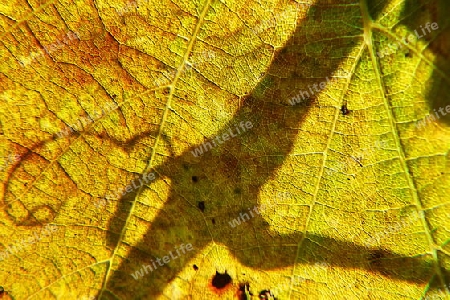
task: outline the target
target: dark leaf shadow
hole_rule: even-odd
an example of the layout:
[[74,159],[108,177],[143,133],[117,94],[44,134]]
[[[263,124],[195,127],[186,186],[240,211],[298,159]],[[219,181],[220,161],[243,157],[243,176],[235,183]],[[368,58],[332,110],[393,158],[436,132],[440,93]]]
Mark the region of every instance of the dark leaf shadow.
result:
[[[426,125],[430,125],[435,122],[444,126],[450,126],[450,43],[450,20],[448,16],[450,11],[450,2],[446,0],[434,0],[430,1],[420,0],[405,0],[402,5],[402,11],[400,17],[398,26],[407,26],[409,33],[405,40],[410,47],[414,48],[423,56],[429,59],[431,63],[434,67],[431,75],[427,81],[422,83],[427,104],[426,110],[417,112],[417,121],[415,125],[419,128],[423,128],[427,129]],[[377,51],[388,53],[387,57],[382,58],[383,63],[380,63],[382,74],[388,74],[388,71],[384,72],[384,68],[390,69],[390,60],[404,60],[407,64],[416,59],[418,54],[410,50],[405,46],[393,40],[389,47],[377,49]],[[388,1],[369,1],[369,9],[373,19],[378,19],[388,3]],[[434,277],[430,285],[433,288],[445,289],[444,284],[449,289],[450,273],[446,268],[442,271],[444,279]],[[427,52],[429,51],[437,57],[432,61]],[[418,45],[426,45],[426,49],[420,50]],[[396,93],[399,91],[387,91],[390,93]],[[425,64],[430,64],[427,62],[421,62]]]
[[[409,34],[404,37],[410,47],[414,48],[425,57],[429,58],[426,53],[418,48],[418,44],[423,45],[428,45],[426,49],[436,55],[436,59],[430,62],[435,66],[431,77],[422,85],[428,89],[424,91],[427,102],[427,110],[424,115],[421,110],[417,116],[418,121],[417,125],[420,126],[420,122],[425,121],[424,125],[435,121],[440,123],[444,123],[447,127],[450,123],[450,37],[450,20],[448,16],[450,11],[450,2],[446,0],[434,0],[430,1],[420,0],[405,0],[402,6],[402,10],[399,20],[398,26],[407,26]],[[385,67],[389,69],[391,60],[399,61],[403,60],[408,64],[412,60],[416,60],[418,55],[399,42],[391,40],[389,45],[385,45],[376,50],[379,52],[388,54],[383,59],[384,64],[380,64],[383,72]],[[368,1],[371,14],[374,19],[379,19],[388,1]],[[390,74],[387,69],[385,74]]]
[[[259,206],[258,198],[262,185],[275,175],[293,149],[295,137],[301,133],[299,129],[311,106],[318,105],[314,95],[305,105],[289,105],[282,91],[293,90],[294,82],[296,87],[292,97],[300,90],[307,91],[308,85],[323,82],[327,76],[333,77],[342,59],[323,59],[335,53],[340,53],[340,57],[347,57],[355,43],[348,38],[336,39],[335,33],[323,30],[316,36],[310,34],[309,21],[321,20],[327,13],[327,7],[317,5],[310,8],[307,19],[299,25],[283,49],[277,52],[269,70],[252,94],[241,100],[242,105],[230,122],[207,141],[230,131],[236,132],[236,125],[250,121],[253,127],[222,143],[218,143],[197,157],[193,154],[200,145],[194,145],[180,155],[169,159],[165,164],[155,167],[158,180],[163,180],[170,185],[170,193],[164,206],[150,223],[150,228],[138,245],[132,248],[123,243],[118,246],[120,234],[123,229],[133,201],[136,197],[136,192],[127,194],[121,199],[119,207],[108,228],[107,244],[112,249],[119,247],[128,254],[115,263],[110,277],[106,279],[106,289],[101,295],[102,299],[130,298],[135,299],[155,299],[191,260],[211,242],[225,245],[242,264],[260,270],[276,269],[292,265],[297,261],[307,264],[326,262],[329,266],[366,269],[386,277],[417,283],[427,283],[434,275],[434,268],[431,257],[407,257],[382,249],[375,249],[323,236],[299,232],[284,235],[274,232],[267,221],[258,214],[248,210]],[[326,45],[321,58],[305,55],[305,45],[320,41],[329,37],[334,40]],[[193,249],[161,266],[156,263],[156,259],[164,257],[181,245],[192,243]],[[145,265],[154,266],[153,270],[137,280],[131,276]],[[233,228],[229,222],[241,215],[248,214],[248,220]],[[137,209],[151,211],[151,207],[136,202]],[[302,241],[301,251],[297,254],[297,246]],[[339,249],[338,253],[328,249]]]
[[[291,96],[297,95],[299,90],[308,91],[309,85],[317,84],[336,73],[342,60],[336,58],[327,60],[323,59],[341,48],[340,57],[347,57],[356,41],[345,38],[336,41],[334,32],[322,30],[318,36],[310,35],[309,19],[318,22],[327,14],[325,6],[316,5],[311,8],[306,20],[299,24],[284,48],[277,53],[267,74],[255,88],[253,93],[241,101],[243,105],[230,122],[209,139],[228,133],[230,129],[236,134],[235,124],[250,121],[253,127],[197,157],[192,154],[199,145],[194,145],[181,155],[172,158],[165,164],[154,168],[159,180],[164,179],[170,186],[170,194],[166,203],[151,223],[151,228],[137,246],[129,251],[107,282],[107,289],[114,293],[105,292],[102,297],[114,299],[116,295],[124,299],[152,299],[161,294],[163,290],[198,252],[212,242],[225,245],[242,264],[260,270],[276,269],[292,265],[298,259],[298,263],[311,264],[324,262],[332,267],[357,268],[366,269],[385,277],[418,283],[425,283],[435,276],[432,257],[428,256],[407,257],[384,249],[369,248],[350,242],[309,233],[305,236],[300,232],[287,235],[278,234],[272,230],[266,220],[253,211],[248,210],[259,206],[258,198],[262,185],[272,178],[291,152],[295,138],[300,132],[299,128],[310,107],[318,104],[313,95],[306,103],[290,106],[282,91],[292,90]],[[108,227],[107,245],[112,249],[116,247],[132,204],[136,197],[136,190],[120,199],[118,208]],[[194,249],[162,266],[136,280],[131,276],[144,265],[152,265],[151,259],[162,258],[181,244],[192,243]],[[449,86],[443,81],[440,73],[434,72],[431,78],[433,83],[427,97],[430,102],[430,111],[448,105]],[[443,48],[443,38],[435,40],[430,46],[431,51],[442,54],[434,64],[446,73],[450,73],[448,48]],[[325,38],[333,38],[320,58],[305,55],[305,46]],[[420,7],[433,4],[414,3],[408,0],[405,5],[405,14],[422,13]],[[446,16],[440,13],[448,11],[448,3],[442,0],[438,9],[430,10],[439,15],[439,21]],[[233,228],[229,222],[245,213],[249,216],[247,221]],[[40,224],[34,217],[19,225],[29,226]],[[412,32],[421,25],[418,18],[410,18],[416,20],[409,25]],[[132,139],[127,146],[133,147],[143,135]],[[301,250],[298,254],[296,245],[303,240]],[[204,203],[204,209],[199,208],[199,202]],[[449,280],[448,270],[443,271]],[[123,249],[129,250],[127,246],[122,244]],[[330,249],[340,249],[336,253]],[[270,141],[270,145],[261,141]]]
[[[429,43],[428,48],[437,58],[432,62],[435,68],[426,86],[430,87],[425,96],[427,100],[429,109],[429,115],[424,118],[430,124],[430,116],[434,117],[437,122],[444,123],[447,127],[450,123],[450,22],[449,14],[450,12],[450,2],[445,0],[423,1],[418,1],[408,0],[404,3],[402,16],[412,16],[406,19],[405,24],[416,37],[419,40],[423,40]],[[437,30],[430,26],[436,22]],[[405,56],[409,55],[408,51]]]

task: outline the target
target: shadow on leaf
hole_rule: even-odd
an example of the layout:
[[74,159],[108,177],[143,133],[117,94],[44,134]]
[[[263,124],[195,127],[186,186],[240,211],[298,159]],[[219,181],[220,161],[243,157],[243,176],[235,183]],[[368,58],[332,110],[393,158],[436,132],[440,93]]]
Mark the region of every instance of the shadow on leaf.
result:
[[[117,263],[107,281],[102,297],[110,299],[117,297],[139,299],[147,298],[152,299],[161,294],[164,289],[179,273],[189,261],[212,242],[226,246],[242,264],[260,270],[268,270],[291,266],[296,262],[310,264],[321,262],[337,267],[366,269],[389,278],[425,284],[433,275],[432,257],[407,257],[382,249],[369,248],[349,242],[307,233],[278,234],[263,217],[256,214],[247,221],[233,228],[229,222],[259,205],[258,199],[262,186],[273,177],[293,150],[295,138],[301,133],[300,127],[311,107],[320,105],[313,95],[307,105],[289,105],[283,91],[294,89],[292,97],[300,90],[307,91],[309,85],[325,81],[326,77],[335,74],[342,60],[331,56],[336,53],[347,58],[356,41],[346,38],[336,38],[332,28],[325,28],[317,35],[310,35],[312,21],[316,22],[326,15],[328,7],[316,5],[310,8],[308,17],[299,24],[283,49],[277,52],[267,74],[261,81],[252,94],[241,100],[242,105],[230,122],[207,141],[235,129],[237,124],[251,122],[253,127],[221,144],[217,144],[197,157],[193,154],[200,145],[194,145],[178,156],[169,158],[165,163],[154,168],[159,180],[163,180],[170,185],[170,193],[163,207],[151,222],[150,229],[136,246],[130,247],[118,240],[138,192],[126,194],[120,201],[120,206],[110,224],[108,234],[108,246],[114,249],[119,246],[127,255]],[[195,249],[146,274],[137,281],[131,276],[144,265],[152,265],[152,261],[167,255],[180,245],[191,243]],[[320,57],[306,56],[305,51],[306,43],[311,45],[317,42],[325,46]],[[153,209],[139,202],[134,209],[145,210]],[[327,37],[334,41],[327,44],[322,43]],[[363,40],[356,28],[354,35]],[[339,249],[338,253],[327,249]],[[297,252],[299,243],[302,248]]]

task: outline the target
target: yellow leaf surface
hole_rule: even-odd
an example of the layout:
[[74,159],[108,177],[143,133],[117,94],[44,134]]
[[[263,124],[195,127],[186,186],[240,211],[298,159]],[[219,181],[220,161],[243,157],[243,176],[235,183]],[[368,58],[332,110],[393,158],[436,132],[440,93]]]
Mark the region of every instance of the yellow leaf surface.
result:
[[328,0],[216,1],[167,0],[17,1],[0,3],[0,180],[0,287],[0,298],[26,299],[449,299],[450,290],[450,127],[450,5],[447,0]]

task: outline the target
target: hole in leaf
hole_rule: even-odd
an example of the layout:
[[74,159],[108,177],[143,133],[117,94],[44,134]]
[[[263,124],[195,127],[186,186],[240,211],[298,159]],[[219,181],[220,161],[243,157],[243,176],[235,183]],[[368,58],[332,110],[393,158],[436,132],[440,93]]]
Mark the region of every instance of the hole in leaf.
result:
[[223,289],[224,288],[229,284],[231,283],[232,279],[230,275],[228,275],[226,271],[222,274],[217,271],[212,280],[212,284],[215,288],[219,289]]

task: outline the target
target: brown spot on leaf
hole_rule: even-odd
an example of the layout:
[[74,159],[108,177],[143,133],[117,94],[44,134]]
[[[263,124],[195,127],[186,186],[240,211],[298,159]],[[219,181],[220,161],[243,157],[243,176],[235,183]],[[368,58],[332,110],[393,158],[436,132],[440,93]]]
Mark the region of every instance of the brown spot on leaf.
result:
[[223,274],[216,271],[216,273],[213,277],[212,282],[212,286],[219,290],[224,288],[230,284],[232,280],[231,276],[225,271]]
[[344,115],[348,115],[350,112],[348,109],[346,104],[343,104],[340,110],[341,110],[342,114]]

